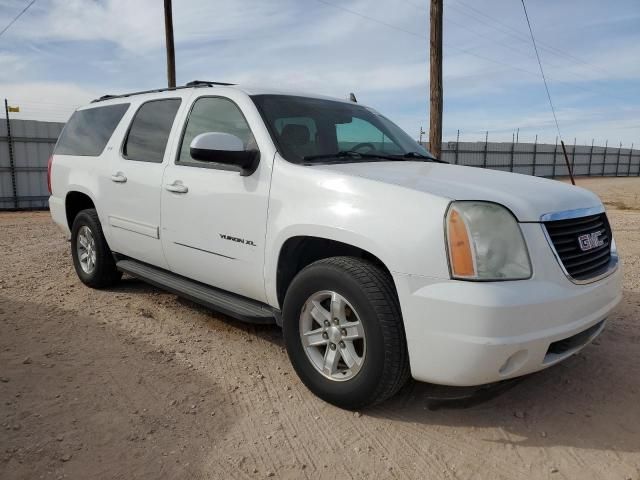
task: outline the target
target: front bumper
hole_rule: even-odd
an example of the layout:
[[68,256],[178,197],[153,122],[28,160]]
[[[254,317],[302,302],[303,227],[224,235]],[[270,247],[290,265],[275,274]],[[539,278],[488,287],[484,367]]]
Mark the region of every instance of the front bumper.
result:
[[[531,280],[496,282],[469,282],[393,273],[394,279],[400,300],[404,321],[412,375],[416,380],[445,385],[466,386],[479,385],[515,377],[540,370],[559,362],[570,356],[592,341],[604,329],[604,321],[622,298],[620,268],[605,278],[587,285],[575,285],[567,279],[550,253],[544,237],[540,237],[540,252],[531,251],[535,274]],[[529,238],[538,234],[532,224]]]

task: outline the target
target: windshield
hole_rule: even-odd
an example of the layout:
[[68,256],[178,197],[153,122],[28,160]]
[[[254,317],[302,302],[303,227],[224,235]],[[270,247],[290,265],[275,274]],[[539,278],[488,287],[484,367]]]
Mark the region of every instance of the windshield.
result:
[[415,159],[433,159],[432,155],[397,126],[380,114],[366,107],[353,103],[286,95],[257,95],[252,97],[269,129],[281,155],[287,160],[296,163],[343,162],[384,160]]

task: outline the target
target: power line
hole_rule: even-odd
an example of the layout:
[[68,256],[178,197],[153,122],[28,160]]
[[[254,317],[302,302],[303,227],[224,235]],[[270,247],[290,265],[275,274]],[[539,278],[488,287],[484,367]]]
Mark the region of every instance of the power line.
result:
[[556,126],[558,132],[558,136],[562,139],[558,122],[548,86],[538,51],[535,40],[531,25],[526,8],[525,1],[521,0],[532,41],[543,80],[550,105]]
[[[540,58],[531,25],[526,8],[525,0],[521,0],[529,30],[541,73],[549,102],[557,130],[565,160],[567,169],[572,185],[576,185],[574,178],[572,165],[570,163],[562,136],[560,130],[557,118],[546,79],[544,74],[544,70]],[[574,141],[574,148],[573,153],[575,158],[575,138]],[[536,137],[536,144],[537,142],[537,135]],[[618,157],[620,153],[618,150]]]
[[[459,22],[453,20],[449,17],[445,17],[448,23],[455,24],[476,35],[503,47],[520,54],[524,57],[531,58],[528,53],[505,42],[500,41],[478,32]],[[584,73],[579,73],[570,69],[573,67],[585,69],[589,66],[578,65],[574,60],[572,66],[561,65],[547,61],[546,65],[563,70],[566,73],[582,81],[584,80]],[[612,94],[608,91],[600,90],[596,90],[593,88],[579,87],[586,91],[601,95],[605,95],[617,100],[626,102],[627,100]],[[561,57],[551,49],[542,47],[541,50],[544,50],[558,57]],[[510,35],[518,40],[522,40],[519,36],[513,35],[498,29],[497,31]],[[493,28],[489,23],[481,22],[488,26]],[[478,21],[483,20],[475,17],[471,17]],[[555,81],[559,83],[570,84],[567,82]],[[599,80],[590,80],[593,82],[602,82]],[[527,43],[530,39],[526,37]],[[595,68],[591,71],[595,71]]]
[[[461,0],[457,0],[457,2],[480,15],[503,27],[502,32],[513,37],[529,41],[525,34],[521,33],[510,25],[495,18]],[[545,50],[556,55],[572,59],[575,61],[599,70],[604,71],[604,69],[579,58],[572,54],[559,49],[552,45],[546,44],[543,42],[538,42],[540,49]],[[454,4],[449,6],[469,15],[469,13],[464,12],[461,8]],[[476,17],[471,17],[477,20],[480,20]]]
[[[378,19],[361,13],[344,6],[335,4],[325,0],[315,0],[320,3],[334,8],[339,9],[372,22],[377,23],[405,34],[417,37],[424,40],[427,36]],[[531,75],[536,75],[536,73],[527,69],[523,68],[482,55],[476,53],[470,49],[453,46],[445,42],[444,44],[448,49],[484,60],[488,62],[506,67],[509,69],[514,70]],[[574,89],[577,88],[592,93],[609,96],[611,98],[622,102],[622,98],[586,87],[559,80],[553,80],[558,84],[567,85]],[[416,4],[408,1],[406,2],[418,8]]]
[[337,5],[323,0],[315,0],[320,3],[339,9],[360,17],[368,20],[388,27],[401,32],[421,38],[425,38],[426,36],[415,32],[404,29],[395,25],[361,13],[341,5]]
[[[345,7],[331,3],[325,0],[316,0],[319,2],[329,6],[337,8],[370,21],[380,24],[409,35],[424,39],[424,35],[408,30],[402,28],[363,14]],[[475,53],[474,50],[453,46],[445,42],[444,45],[449,49],[487,61],[494,64],[501,65],[509,69],[514,70],[531,75],[537,75],[528,69],[522,68],[517,66]],[[555,80],[556,83],[569,86],[572,88],[577,88],[592,93],[600,95],[606,95],[619,101],[623,100],[622,98],[586,87],[582,86],[575,86],[570,83],[558,80]],[[409,0],[404,0],[409,4],[420,9],[425,10]]]
[[[503,34],[520,41],[529,41],[529,37],[521,33],[509,25],[477,9],[470,5],[458,0],[459,3],[467,8],[462,8],[454,3],[449,3],[447,7],[452,8],[476,21],[481,23]],[[537,42],[540,49],[558,57],[564,57],[563,60],[569,59],[577,68],[589,68],[594,72],[597,70],[606,74],[611,73],[602,68],[587,62],[575,56],[550,45],[545,46],[543,42]],[[466,9],[472,10],[489,20],[496,23],[496,26],[468,12]],[[403,0],[407,3],[424,11],[427,11],[409,0]],[[582,78],[582,74],[567,71],[573,75]],[[550,64],[558,68],[559,65]],[[450,20],[451,23],[457,23]],[[501,43],[504,46],[509,46]],[[491,40],[497,43],[497,41]]]
[[0,31],[0,36],[1,36],[19,19],[36,1],[37,0],[32,0],[29,4],[25,6],[23,10],[17,15],[6,25],[2,31]]
[[[417,37],[422,39],[426,39],[426,35],[420,34],[416,32],[405,29],[398,26],[361,13],[343,6],[334,4],[325,0],[315,0],[322,4],[336,8],[365,19],[388,27],[400,32]],[[504,66],[511,69],[517,70],[530,75],[535,74],[528,70],[514,66],[510,64],[488,57],[473,52],[472,50],[445,44],[449,50],[453,50],[496,64]]]
[[[584,73],[573,72],[570,68],[575,67],[582,69],[590,68],[594,73],[596,70],[610,74],[603,69],[590,64],[578,58],[553,47],[546,47],[538,42],[540,49],[548,52],[560,58],[565,57],[569,59],[573,65],[569,66],[556,64],[547,61],[547,66],[558,68],[571,75],[581,80],[584,80]],[[454,4],[448,4],[448,7],[453,8],[463,14],[468,16],[474,20],[516,40],[529,42],[529,37],[519,32],[508,25],[468,5],[467,8],[474,10],[483,16],[516,33],[512,33],[504,29],[491,24],[484,20],[471,14]],[[490,37],[484,34],[470,28],[466,24],[456,21],[445,15],[445,19],[448,23],[460,26],[465,30],[496,44],[515,52],[527,58],[531,58],[528,53],[508,43]],[[617,100],[626,102],[627,100],[602,90],[597,90],[582,87],[582,89],[590,92],[608,96]],[[402,0],[406,3],[428,14],[428,10],[422,6],[415,3],[411,0]],[[592,81],[597,82],[601,81],[597,79]],[[463,1],[459,3],[466,5]],[[566,82],[561,82],[556,82],[568,84]],[[563,59],[564,63],[568,60]],[[584,65],[577,65],[581,63]]]
[[[455,4],[449,3],[448,6],[455,9],[464,14],[504,34],[522,41],[529,41],[526,36],[511,26],[484,12],[461,0],[456,1],[467,9],[471,10],[502,27],[502,29],[485,21],[471,14]],[[581,68],[589,68],[607,74],[611,73],[599,66],[590,63],[574,55],[548,44],[541,42],[537,42],[540,49],[556,56],[571,60],[577,66]],[[577,65],[579,63],[584,66]]]

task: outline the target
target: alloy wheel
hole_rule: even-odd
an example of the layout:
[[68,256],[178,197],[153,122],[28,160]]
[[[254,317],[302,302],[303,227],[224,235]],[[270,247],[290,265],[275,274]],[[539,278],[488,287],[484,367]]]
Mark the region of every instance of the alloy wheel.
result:
[[320,291],[310,296],[302,307],[299,322],[300,339],[307,356],[317,371],[330,380],[337,381],[351,380],[360,371],[364,363],[366,352],[366,341],[364,327],[356,311],[343,296],[333,291]]

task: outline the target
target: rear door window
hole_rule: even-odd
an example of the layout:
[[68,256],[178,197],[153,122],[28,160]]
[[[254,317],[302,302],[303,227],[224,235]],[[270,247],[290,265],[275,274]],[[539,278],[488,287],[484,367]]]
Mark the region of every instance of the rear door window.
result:
[[118,124],[129,107],[129,103],[118,104],[92,108],[76,111],[71,117],[63,129],[53,154],[62,155],[91,156],[100,156]]
[[151,100],[143,104],[136,113],[131,124],[123,149],[123,156],[130,160],[158,163],[162,163],[170,132],[181,101],[180,99]]

